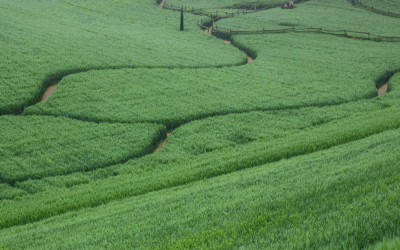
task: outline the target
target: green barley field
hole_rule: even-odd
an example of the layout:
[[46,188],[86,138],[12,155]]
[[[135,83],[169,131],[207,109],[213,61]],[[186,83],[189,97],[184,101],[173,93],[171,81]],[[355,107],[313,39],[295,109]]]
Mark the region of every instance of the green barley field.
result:
[[[372,11],[343,0],[296,0],[293,8],[283,9],[281,0],[20,0],[0,0],[0,239],[0,249],[351,249],[400,249],[400,18]],[[393,0],[378,1],[362,0],[364,5],[399,14],[400,4]],[[184,20],[184,29],[180,30],[181,16]]]

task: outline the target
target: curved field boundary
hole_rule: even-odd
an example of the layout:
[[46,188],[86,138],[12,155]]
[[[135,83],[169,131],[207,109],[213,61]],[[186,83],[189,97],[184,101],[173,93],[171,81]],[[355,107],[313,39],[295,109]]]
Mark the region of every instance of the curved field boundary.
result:
[[400,18],[400,14],[398,13],[394,13],[389,11],[384,11],[377,9],[372,6],[368,6],[363,4],[361,1],[362,0],[347,0],[348,3],[356,7],[358,7],[375,13],[387,16],[398,18]]

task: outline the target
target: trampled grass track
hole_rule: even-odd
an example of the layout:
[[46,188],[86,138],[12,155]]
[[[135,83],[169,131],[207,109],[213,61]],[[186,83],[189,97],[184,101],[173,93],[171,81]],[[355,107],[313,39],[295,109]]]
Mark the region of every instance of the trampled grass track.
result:
[[[213,116],[220,116],[229,114],[234,113],[244,113],[254,111],[256,110],[241,110],[243,111],[229,112],[223,113]],[[380,94],[384,93],[384,86],[388,86],[382,83],[378,83],[377,85],[382,85],[383,88],[379,88],[381,89],[377,92]],[[211,116],[203,116],[205,117],[200,117],[194,120],[209,118]],[[57,82],[61,80],[63,78],[57,77],[52,78],[55,79]],[[186,124],[192,121],[194,121],[192,120],[190,120],[176,127],[174,128],[176,128],[184,124]],[[239,65],[229,65],[227,66],[221,66],[224,67],[234,67]],[[290,109],[296,109],[300,107],[294,107],[292,108],[285,108],[281,110]],[[374,134],[370,134],[363,137],[356,139],[358,140],[372,135]],[[351,141],[350,139],[349,141],[343,142],[336,145],[340,145]],[[69,118],[76,119],[80,119],[76,117],[71,117]],[[93,121],[96,122],[107,122],[105,121]],[[309,153],[300,154],[300,155],[304,155],[312,152],[307,152]],[[51,84],[51,87],[52,85],[54,90],[54,84]],[[180,185],[184,185],[188,183],[183,183]],[[238,49],[245,50],[244,48],[240,48]],[[338,103],[338,105],[341,104],[343,104],[343,101],[342,103]],[[292,157],[299,156],[299,155],[294,155],[296,156],[292,156]],[[310,105],[310,107],[314,106],[315,105]],[[248,60],[249,63],[252,60]],[[244,65],[247,62],[243,62]],[[159,7],[162,8],[162,5]],[[71,73],[70,75],[73,74],[75,73]],[[66,76],[68,75],[64,75],[63,77]],[[332,105],[330,104],[325,104],[328,105]],[[382,132],[384,131],[380,131],[379,133]],[[157,145],[153,146],[156,147],[157,147]],[[247,56],[251,58],[249,55]],[[156,191],[158,190],[154,190],[152,191]],[[215,68],[216,67],[211,67],[213,68]],[[209,68],[211,68],[210,67],[206,67]],[[214,175],[217,176],[219,175]]]

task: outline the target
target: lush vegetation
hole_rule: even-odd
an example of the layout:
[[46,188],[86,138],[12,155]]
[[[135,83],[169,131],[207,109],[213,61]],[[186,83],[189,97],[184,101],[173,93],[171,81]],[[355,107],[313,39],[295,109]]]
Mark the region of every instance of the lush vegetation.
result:
[[[387,74],[400,68],[400,51],[396,49],[398,44],[352,40],[344,38],[312,34],[290,34],[283,36],[279,34],[265,35],[234,36],[235,43],[251,48],[252,52],[258,56],[254,63],[244,66],[219,69],[134,69],[99,71],[93,71],[69,76],[62,80],[57,90],[48,102],[35,105],[26,110],[26,114],[44,114],[61,115],[98,121],[149,122],[163,123],[169,128],[174,128],[193,119],[233,112],[256,110],[271,110],[309,106],[319,106],[337,104],[376,96],[376,84],[380,84]],[[318,45],[324,44],[323,49]]]
[[357,0],[354,2],[360,2],[364,5],[376,9],[383,11],[388,11],[394,13],[400,13],[400,2],[395,0],[382,0],[378,1],[370,0],[365,0],[359,1],[361,0]]
[[396,238],[394,239],[385,239],[381,242],[377,243],[375,246],[369,248],[369,249],[382,250],[399,249],[400,247],[400,238]]
[[350,5],[345,3],[341,0],[323,0],[321,1],[308,1],[298,5],[294,10],[286,10],[278,8],[257,12],[250,15],[237,15],[233,18],[226,19],[219,21],[216,25],[221,28],[231,28],[234,30],[261,30],[263,29],[270,30],[290,28],[302,29],[307,28],[321,28],[329,30],[343,30],[365,32],[370,32],[371,34],[385,36],[400,36],[400,28],[398,24],[398,18],[395,18],[371,13],[367,11]]
[[38,248],[49,247],[72,247],[85,248],[93,246],[103,247],[142,248],[237,248],[241,246],[256,248],[339,248],[361,248],[380,240],[385,235],[396,233],[400,225],[399,215],[399,154],[392,154],[392,149],[400,146],[399,130],[393,130],[352,143],[321,152],[247,170],[179,187],[116,202],[97,208],[70,213],[34,224],[3,230],[0,239],[4,245],[22,248],[34,245]]
[[256,1],[252,0],[223,0],[213,1],[205,0],[207,1],[191,0],[167,0],[166,2],[175,6],[183,6],[187,7],[187,10],[190,10],[191,8],[204,10],[208,10],[213,9],[213,10],[224,9],[228,7],[234,7],[238,8],[246,6],[252,6],[250,5],[258,6],[268,4],[268,5],[273,4],[279,4],[285,2],[284,0],[260,0]]
[[73,73],[92,69],[146,67],[205,67],[241,64],[245,59],[245,55],[232,47],[226,46],[215,38],[204,36],[196,27],[197,19],[191,16],[186,17],[187,28],[185,32],[179,32],[178,14],[173,12],[167,12],[155,7],[150,1],[115,1],[111,4],[106,1],[35,1],[24,0],[20,1],[1,1],[0,6],[0,14],[2,22],[1,46],[0,55],[3,59],[0,63],[1,70],[0,85],[0,113],[10,113],[19,111],[25,106],[36,103],[47,86],[60,80],[63,76]]
[[[27,185],[41,185],[40,183],[53,186],[44,192],[40,192],[24,197],[23,202],[26,206],[17,210],[12,208],[20,206],[21,200],[17,199],[4,201],[1,205],[0,227],[5,227],[17,224],[21,224],[84,207],[92,207],[113,200],[154,191],[224,174],[295,156],[309,153],[356,140],[391,129],[400,128],[400,109],[393,102],[383,98],[380,98],[370,104],[367,100],[354,104],[346,104],[338,108],[330,107],[315,109],[308,108],[300,111],[297,120],[290,119],[296,111],[276,112],[275,115],[259,112],[251,114],[235,115],[234,121],[243,121],[230,124],[233,133],[225,132],[225,138],[211,136],[204,138],[200,137],[207,131],[213,130],[217,133],[227,126],[230,116],[221,117],[222,121],[218,127],[218,117],[190,123],[177,129],[169,140],[168,145],[156,154],[129,161],[125,164],[107,168],[99,172],[79,173],[65,177],[46,178],[42,180],[29,183]],[[246,131],[246,125],[254,127],[260,126],[260,130],[251,133],[260,136],[259,140],[252,139],[252,135],[241,134],[236,131]],[[261,130],[287,125],[286,131],[276,129],[275,133],[262,135]],[[345,127],[347,130],[337,130],[338,127]],[[202,133],[195,127],[202,128]],[[76,184],[71,188],[70,182]],[[291,122],[292,130],[288,129]],[[193,133],[200,134],[197,138]],[[62,201],[57,197],[63,197]],[[41,206],[40,210],[35,208]]]
[[2,160],[0,164],[0,181],[12,183],[29,179],[37,179],[47,176],[66,174],[78,171],[85,171],[118,163],[146,154],[156,142],[160,141],[165,134],[165,129],[159,125],[153,124],[111,124],[105,123],[99,124],[68,119],[39,116],[0,116],[0,124],[2,131],[0,138],[0,144]]
[[[365,41],[323,34],[302,33],[231,35],[224,28],[253,29],[299,27],[322,27],[328,29],[359,29],[381,35],[398,35],[398,19],[380,15],[349,5],[344,1],[309,0],[292,10],[272,9],[220,20],[213,25],[220,28],[218,35],[232,40],[231,46],[199,30],[198,22],[206,18],[185,12],[185,32],[179,32],[179,12],[160,9],[148,0],[59,0],[35,3],[23,0],[18,2],[4,1],[0,4],[1,21],[5,31],[0,36],[0,41],[8,41],[1,52],[9,62],[0,62],[1,113],[15,112],[26,106],[20,115],[0,115],[0,174],[0,248],[150,248],[154,249],[211,248],[221,249],[244,248],[332,248],[396,247],[400,233],[399,156],[400,136],[400,43]],[[249,3],[242,1],[187,0],[185,6],[217,11],[221,7]],[[58,87],[46,103],[36,103],[45,87],[60,80]],[[388,82],[390,92],[378,98],[376,89]],[[162,150],[151,152],[166,136],[166,131],[172,132]],[[246,53],[257,60],[245,66]],[[50,71],[44,69],[50,65],[55,67]],[[12,93],[19,94],[16,102]],[[170,0],[178,6],[178,0]]]

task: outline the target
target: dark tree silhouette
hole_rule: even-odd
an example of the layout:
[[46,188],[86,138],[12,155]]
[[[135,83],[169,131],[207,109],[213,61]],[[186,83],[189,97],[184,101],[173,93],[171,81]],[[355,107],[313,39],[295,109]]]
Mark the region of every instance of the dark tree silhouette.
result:
[[183,31],[184,29],[184,21],[183,6],[181,9],[181,13],[180,26],[180,30]]

